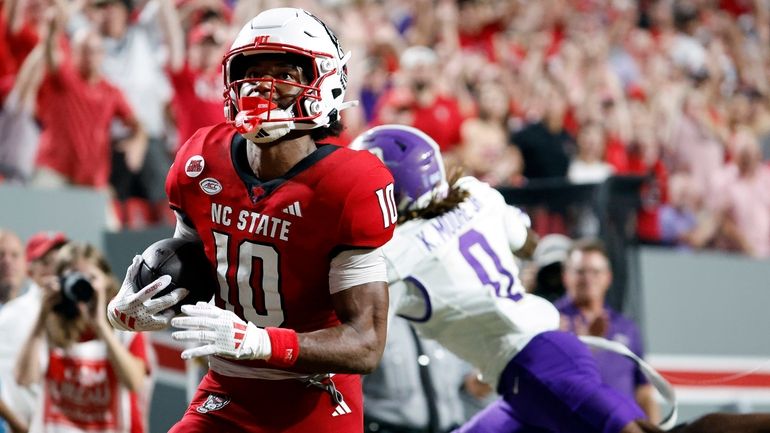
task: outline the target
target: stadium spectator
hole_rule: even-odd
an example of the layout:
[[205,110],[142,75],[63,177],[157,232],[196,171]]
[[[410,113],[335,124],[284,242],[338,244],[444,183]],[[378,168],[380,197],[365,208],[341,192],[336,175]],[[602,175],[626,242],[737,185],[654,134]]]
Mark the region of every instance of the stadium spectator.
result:
[[[16,234],[6,229],[0,229],[0,313],[4,316],[12,315],[5,307],[12,302],[22,296],[28,288],[30,283],[27,276],[27,265],[25,260],[22,242]],[[17,348],[13,343],[16,330],[12,322],[4,321],[0,333],[4,342],[8,340],[10,344],[0,346],[3,350],[0,354],[0,381],[5,382],[7,378],[5,373],[11,370]],[[16,313],[15,309],[12,313]]]
[[[629,348],[639,357],[643,357],[643,343],[638,327],[634,322],[607,306],[605,302],[605,297],[612,280],[612,273],[608,256],[601,244],[592,240],[580,240],[575,242],[568,252],[563,273],[566,296],[554,302],[561,315],[560,329],[582,335],[592,335],[620,342]],[[616,353],[605,351],[594,351],[602,381],[619,392],[635,400],[645,413],[650,421],[657,423],[660,419],[660,409],[655,399],[654,389],[635,362],[630,359]]]
[[594,122],[581,125],[580,131],[577,137],[577,153],[572,159],[569,166],[567,174],[567,178],[573,183],[579,184],[584,183],[601,183],[614,173],[614,168],[604,160],[605,142],[604,131],[600,124]]
[[39,312],[42,296],[41,286],[48,277],[55,274],[54,263],[55,253],[68,241],[62,233],[50,232],[39,232],[28,239],[25,251],[28,274],[30,278],[29,287],[25,293],[8,302],[0,311],[0,339],[4,342],[0,349],[0,394],[3,400],[14,412],[19,422],[29,425],[38,407],[38,398],[40,394],[40,387],[36,384],[28,386],[19,386],[13,376],[13,368],[20,351],[31,332]]
[[477,115],[464,120],[461,127],[461,142],[456,154],[457,162],[462,164],[466,172],[493,186],[511,185],[516,186],[523,185],[523,161],[518,148],[509,143],[510,133],[508,127],[508,122],[511,104],[506,88],[501,84],[491,81],[480,85],[475,98],[477,102]]
[[[719,232],[724,223],[724,213],[719,211],[719,203],[726,204],[729,200],[718,199],[716,207],[705,205],[699,187],[688,173],[676,173],[669,179],[670,198],[669,202],[660,208],[660,224],[661,240],[668,245],[673,245],[685,250],[693,250],[718,247],[720,243]],[[722,238],[723,248],[726,244]]]
[[770,187],[770,168],[762,163],[762,157],[758,140],[754,132],[749,127],[741,127],[736,132],[733,139],[734,159],[726,168],[724,182],[715,195],[716,210],[722,223],[717,234],[717,240],[724,249],[735,250],[760,259],[770,257]]
[[565,129],[564,122],[567,108],[567,104],[564,96],[551,86],[545,85],[540,96],[545,103],[544,113],[542,119],[528,125],[513,135],[512,140],[520,150],[524,161],[524,176],[528,179],[548,178],[553,177],[565,178],[569,169],[570,154],[574,152],[574,140]]
[[388,105],[393,97],[397,105],[408,113],[409,118],[389,118],[381,112],[377,116],[377,123],[388,123],[394,120],[409,120],[408,124],[421,130],[435,138],[444,151],[450,152],[461,142],[460,127],[465,116],[456,89],[456,82],[451,76],[437,75],[436,72],[440,64],[439,57],[433,49],[423,46],[416,46],[406,49],[400,56],[399,62],[400,68],[394,86],[382,97],[381,104]]
[[692,89],[686,96],[680,121],[675,124],[674,134],[668,145],[673,166],[672,171],[685,171],[690,172],[700,189],[699,194],[703,200],[707,201],[712,195],[708,193],[714,190],[720,181],[724,167],[724,146],[716,130],[718,126],[709,110],[707,97],[703,89]]
[[635,128],[634,137],[628,147],[626,170],[619,174],[633,174],[647,177],[647,181],[642,190],[642,197],[641,208],[637,215],[637,233],[641,241],[657,243],[662,241],[660,214],[660,209],[669,199],[669,187],[668,170],[663,160],[662,148],[649,116],[640,116],[648,120],[636,124],[640,126]]
[[706,69],[707,57],[706,49],[696,36],[697,30],[700,24],[699,16],[700,10],[695,1],[689,0],[680,0],[673,3],[671,6],[673,10],[673,22],[676,32],[670,47],[670,54],[676,65],[684,70],[688,73],[695,74],[705,73]]
[[[118,126],[113,127],[110,134],[113,141],[118,143],[113,154],[111,181],[120,205],[137,198],[144,205],[145,219],[150,223],[157,223],[168,215],[163,184],[164,177],[170,165],[169,152],[170,148],[166,139],[166,115],[172,92],[165,70],[165,50],[159,50],[158,46],[163,46],[163,40],[157,21],[169,19],[163,15],[170,9],[152,2],[135,15],[133,0],[87,0],[86,15],[90,24],[103,38],[103,61],[101,68],[106,78],[121,90],[147,137],[145,151],[138,160],[123,143],[132,136],[132,131]],[[132,212],[124,207],[118,207],[121,220],[125,223],[134,224]]]
[[45,11],[55,2],[51,0],[4,0],[0,6],[0,32],[3,36],[0,40],[0,103],[4,100],[13,85],[14,79],[19,76],[21,66],[26,58],[30,54],[46,31]]
[[[77,185],[107,190],[111,167],[110,126],[113,120],[118,119],[127,127],[131,134],[118,145],[126,152],[128,166],[135,170],[139,169],[146,147],[145,135],[119,89],[108,82],[101,72],[103,52],[102,37],[87,28],[80,29],[73,37],[71,57],[56,47],[54,41],[64,24],[62,16],[52,16],[49,22],[50,27],[42,48],[45,67],[45,75],[37,92],[38,113],[42,126],[42,130],[37,158],[37,171],[32,182],[36,185],[50,187]],[[32,55],[28,60],[34,60]]]
[[661,206],[659,216],[659,240],[666,244],[680,246],[684,248],[691,246],[702,246],[702,243],[696,241],[694,237],[698,226],[699,213],[702,208],[698,199],[698,191],[690,175],[686,173],[677,173],[669,178],[668,186],[669,190],[669,202]]
[[0,310],[7,303],[21,294],[26,290],[27,278],[27,269],[24,254],[23,245],[19,237],[14,233],[5,229],[0,229]]
[[[6,77],[9,84],[7,97],[0,88],[0,99],[2,103],[0,116],[0,175],[9,181],[23,183],[28,182],[33,172],[35,159],[38,147],[40,130],[35,118],[37,90],[43,77],[44,70],[42,49],[38,49],[31,52],[33,58],[29,58],[26,54],[18,66],[20,70],[16,73],[17,66],[13,66],[13,74]],[[8,65],[15,63],[10,59],[1,59],[0,63]],[[9,2],[4,2],[2,7],[7,7]],[[0,22],[0,32],[4,33]],[[5,80],[0,76],[0,81]],[[67,40],[62,36],[61,40]]]
[[[367,55],[363,62],[365,73],[362,78],[360,99],[366,122],[370,123],[375,122],[378,115],[377,108],[385,109],[392,108],[391,104],[385,103],[378,107],[380,99],[393,84],[393,74],[398,68],[398,55],[403,43],[395,25],[384,15],[384,11],[379,10],[374,14],[367,14],[367,20],[363,25],[369,25],[366,29],[376,29],[370,38],[364,39],[367,46]],[[391,118],[386,114],[382,113],[383,118]],[[373,9],[377,4],[372,4]],[[410,118],[407,123],[412,123]]]
[[[0,316],[10,316],[12,312],[7,307],[20,298],[28,286],[27,271],[22,242],[16,234],[6,229],[0,229]],[[14,380],[8,375],[12,369],[16,354],[19,348],[13,342],[18,333],[14,323],[4,321],[0,326],[0,341],[4,341],[0,348],[0,396],[5,394],[8,383]],[[26,423],[20,409],[6,403],[3,397],[0,401],[3,405],[0,411],[0,432],[5,432],[7,423],[12,432],[25,431]]]
[[169,9],[163,14],[162,24],[168,37],[169,59],[167,65],[168,74],[174,92],[172,101],[173,117],[176,125],[177,141],[174,149],[174,153],[200,128],[220,123],[223,118],[222,108],[223,102],[221,76],[221,58],[226,52],[225,43],[229,42],[226,25],[217,20],[208,20],[197,24],[185,35],[181,20],[171,2],[165,0],[160,2],[160,7]]
[[467,54],[474,52],[482,54],[491,62],[497,61],[498,54],[496,48],[496,43],[501,34],[505,31],[506,26],[511,20],[517,10],[517,5],[513,2],[497,0],[493,1],[471,1],[457,2],[457,36],[460,50]]
[[[106,303],[117,291],[118,285],[105,259],[93,246],[77,243],[70,243],[57,252],[55,264],[56,274],[46,279],[40,310],[31,333],[24,344],[16,365],[16,379],[22,387],[39,382],[42,388],[42,402],[30,426],[31,431],[59,431],[64,428],[75,428],[83,431],[96,430],[113,433],[147,431],[145,417],[150,368],[146,339],[142,334],[112,330],[106,318]],[[47,362],[41,363],[41,353],[46,353]],[[72,278],[82,278],[76,284]]]

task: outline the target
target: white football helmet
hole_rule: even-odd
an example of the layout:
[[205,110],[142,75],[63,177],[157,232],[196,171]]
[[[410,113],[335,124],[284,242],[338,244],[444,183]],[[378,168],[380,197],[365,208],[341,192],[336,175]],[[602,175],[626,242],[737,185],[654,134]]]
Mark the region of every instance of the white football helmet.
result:
[[[256,143],[272,142],[295,130],[307,130],[328,126],[338,119],[342,110],[356,104],[356,102],[343,102],[347,85],[347,71],[346,64],[350,57],[350,52],[344,53],[334,33],[319,19],[304,10],[295,8],[274,8],[260,13],[242,28],[223,61],[225,92],[225,118],[247,139]],[[246,69],[256,62],[252,56],[272,53],[297,55],[307,57],[309,83],[305,85],[290,81],[266,77],[245,78]],[[270,96],[274,95],[276,83],[298,87],[299,94],[290,107],[281,107],[270,100],[248,96],[241,97],[239,90],[244,83],[270,83]]]

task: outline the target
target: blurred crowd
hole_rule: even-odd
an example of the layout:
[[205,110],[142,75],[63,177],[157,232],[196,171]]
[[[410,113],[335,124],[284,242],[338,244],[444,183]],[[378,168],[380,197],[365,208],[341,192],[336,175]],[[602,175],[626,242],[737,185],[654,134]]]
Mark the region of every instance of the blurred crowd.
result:
[[0,172],[6,181],[45,187],[77,185],[108,191],[114,199],[114,216],[119,225],[130,227],[169,221],[163,189],[165,173],[176,149],[199,127],[223,121],[220,60],[243,23],[264,8],[287,5],[309,9],[336,30],[345,50],[352,51],[348,99],[359,99],[361,105],[342,116],[347,129],[336,144],[344,144],[371,125],[386,123],[411,124],[434,137],[449,161],[492,185],[522,187],[539,178],[560,178],[573,183],[598,183],[613,175],[648,176],[638,217],[638,237],[646,242],[691,249],[718,248],[759,257],[770,257],[770,175],[766,161],[770,156],[770,1],[759,0],[321,0],[2,0],[0,55]]

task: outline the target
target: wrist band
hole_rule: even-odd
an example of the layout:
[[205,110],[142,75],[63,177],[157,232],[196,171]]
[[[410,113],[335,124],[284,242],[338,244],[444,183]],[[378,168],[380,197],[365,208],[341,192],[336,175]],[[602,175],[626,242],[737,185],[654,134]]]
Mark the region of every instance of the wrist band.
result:
[[296,331],[291,329],[271,327],[265,328],[271,343],[271,355],[267,362],[273,366],[282,367],[290,367],[295,363],[299,354],[299,343]]

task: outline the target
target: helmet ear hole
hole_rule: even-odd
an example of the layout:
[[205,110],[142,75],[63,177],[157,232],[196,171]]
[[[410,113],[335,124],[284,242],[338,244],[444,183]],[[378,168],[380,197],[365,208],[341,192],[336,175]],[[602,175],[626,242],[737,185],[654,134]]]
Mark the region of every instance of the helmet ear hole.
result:
[[317,101],[315,101],[310,104],[309,110],[311,114],[319,114],[322,110],[322,106],[321,102]]
[[328,59],[324,59],[324,60],[320,62],[319,67],[320,71],[322,74],[330,71],[333,69],[333,65],[331,61]]

